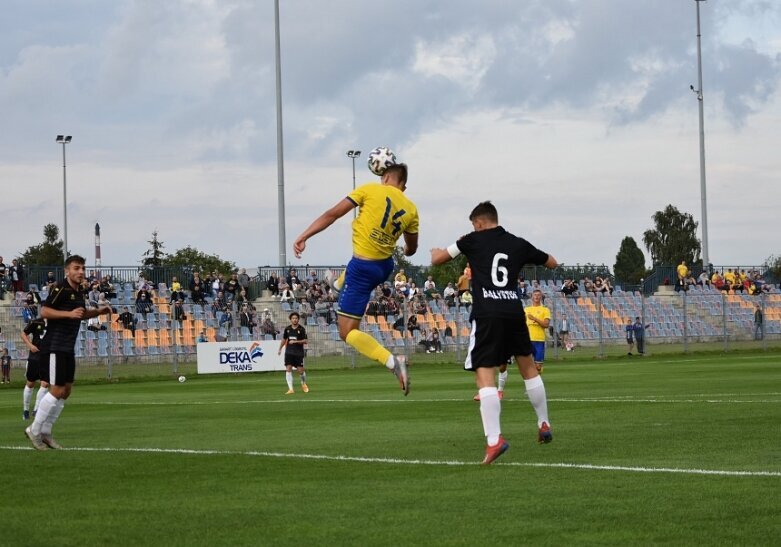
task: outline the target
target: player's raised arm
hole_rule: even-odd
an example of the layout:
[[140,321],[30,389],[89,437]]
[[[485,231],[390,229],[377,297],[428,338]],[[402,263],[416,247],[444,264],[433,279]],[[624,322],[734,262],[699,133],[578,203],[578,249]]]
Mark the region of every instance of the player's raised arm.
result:
[[553,269],[557,268],[559,265],[556,259],[552,255],[548,254],[548,258],[544,265],[546,268]]
[[296,258],[300,258],[306,247],[306,241],[311,237],[321,232],[350,211],[357,205],[350,200],[345,198],[326,211],[319,217],[303,232],[298,237],[294,243],[293,248]]
[[418,233],[412,233],[404,232],[403,236],[405,241],[404,252],[405,256],[411,256],[415,254],[418,248]]

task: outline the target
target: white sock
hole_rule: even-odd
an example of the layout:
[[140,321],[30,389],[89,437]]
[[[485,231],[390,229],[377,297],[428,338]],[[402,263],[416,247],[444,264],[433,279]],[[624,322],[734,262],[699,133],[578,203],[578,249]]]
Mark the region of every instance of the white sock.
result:
[[498,378],[498,391],[504,391],[504,389],[508,375],[508,371],[503,371],[505,372],[500,372]]
[[285,375],[289,390],[293,390],[293,376],[292,372],[286,372],[286,375]]
[[49,415],[58,403],[58,399],[50,393],[47,393],[40,402],[38,411],[34,421],[31,426],[31,430],[34,435],[40,435],[43,424],[48,419]]
[[41,431],[41,435],[51,435],[52,431],[52,427],[59,417],[64,407],[65,403],[65,399],[59,399],[54,407],[49,414],[48,419],[43,423]]
[[541,375],[527,380],[525,379],[526,393],[537,415],[538,421],[538,428],[544,422],[550,423],[548,416],[547,401],[545,389]]
[[302,385],[306,384],[306,373],[304,372],[302,372],[300,376],[300,380]]
[[480,401],[480,411],[487,443],[490,446],[497,444],[501,433],[500,421],[501,405],[498,395],[498,391],[496,387],[487,387],[479,389]]
[[395,367],[395,360],[393,355],[391,353],[387,359],[385,365],[389,370],[393,370]]
[[29,407],[32,396],[33,388],[29,387],[30,386],[25,385],[23,392],[23,411],[29,411]]
[[36,400],[34,408],[34,412],[38,412],[37,411],[40,405],[40,403],[43,398],[48,392],[48,387],[45,387],[41,386],[38,391],[36,396]]

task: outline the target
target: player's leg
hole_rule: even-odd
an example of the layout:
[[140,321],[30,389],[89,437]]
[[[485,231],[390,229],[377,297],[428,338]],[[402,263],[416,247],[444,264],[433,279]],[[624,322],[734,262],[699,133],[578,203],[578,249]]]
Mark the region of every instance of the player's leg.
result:
[[377,285],[385,280],[393,269],[393,263],[392,259],[381,261],[370,261],[353,258],[348,265],[344,285],[339,300],[338,323],[339,333],[342,340],[366,357],[384,365],[396,375],[405,394],[409,393],[409,379],[406,366],[406,361],[403,357],[395,356],[370,335],[359,330],[361,319],[372,294]]
[[505,362],[499,367],[498,382],[498,386],[499,398],[502,399],[503,397],[503,393],[506,383],[508,376],[507,363]]
[[[293,383],[292,364],[285,363],[286,371],[285,377],[287,384],[288,388],[287,395],[294,393]],[[286,357],[286,362],[289,359]]]
[[42,399],[48,392],[49,388],[49,384],[45,381],[41,380],[40,382],[40,386],[37,392],[35,404],[33,408],[32,414],[33,418],[36,415]]
[[[29,420],[30,416],[29,411],[30,403],[32,399],[32,395],[34,388],[34,382],[27,380],[24,387],[23,392],[23,420]],[[29,362],[28,364],[28,370],[29,368]]]
[[524,379],[527,396],[537,416],[538,430],[538,441],[546,443],[552,441],[552,435],[550,431],[550,421],[548,415],[547,400],[545,388],[542,378],[537,370],[537,366],[531,355],[518,355],[516,358],[520,374]]
[[53,426],[59,417],[64,407],[66,399],[70,396],[75,372],[75,360],[73,354],[61,353],[53,353],[41,356],[41,370],[42,378],[51,383],[49,391],[42,399],[34,421],[25,431],[36,449],[43,450],[47,448],[62,448],[51,436]]
[[303,392],[308,394],[309,390],[307,383],[307,377],[305,368],[303,362],[303,358],[300,365],[297,368],[300,377],[300,381]]

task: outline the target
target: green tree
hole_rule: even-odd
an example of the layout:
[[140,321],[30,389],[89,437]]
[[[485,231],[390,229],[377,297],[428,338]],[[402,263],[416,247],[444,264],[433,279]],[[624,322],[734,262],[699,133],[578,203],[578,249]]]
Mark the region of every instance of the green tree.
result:
[[614,274],[616,279],[629,284],[638,284],[645,275],[645,258],[643,252],[641,251],[632,237],[627,236],[621,242],[614,267]]
[[216,271],[220,273],[227,274],[236,269],[235,263],[221,259],[218,255],[211,255],[200,251],[190,246],[174,251],[174,254],[166,254],[162,259],[161,265],[173,268],[181,268],[184,270],[204,272]]
[[164,254],[162,250],[164,247],[164,243],[158,239],[158,233],[156,229],[152,233],[152,239],[147,242],[151,247],[143,254],[142,265],[148,268],[156,268],[162,266]]
[[690,265],[700,263],[701,244],[696,234],[698,225],[691,214],[682,212],[672,205],[668,205],[663,211],[657,211],[652,217],[655,227],[644,232],[643,241],[646,249],[650,252],[653,264],[674,265],[684,260]]
[[781,255],[771,255],[766,259],[764,264],[774,278],[776,282],[781,282]]
[[48,224],[43,227],[44,241],[40,244],[29,247],[25,252],[20,255],[20,262],[28,266],[34,265],[51,266],[64,264],[63,249],[63,242],[59,237],[59,228],[54,224]]

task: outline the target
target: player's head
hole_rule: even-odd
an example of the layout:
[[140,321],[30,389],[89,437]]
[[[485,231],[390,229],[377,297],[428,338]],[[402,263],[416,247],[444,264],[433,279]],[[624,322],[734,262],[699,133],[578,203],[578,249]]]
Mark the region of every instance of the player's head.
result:
[[489,201],[485,201],[478,204],[470,214],[469,218],[475,230],[479,231],[495,227],[498,223],[498,213],[495,206]]
[[383,184],[393,184],[403,191],[406,189],[406,185],[408,178],[408,166],[403,163],[398,163],[387,167],[381,178]]
[[80,284],[84,281],[85,267],[85,259],[79,255],[71,255],[66,260],[64,269],[66,278],[75,283]]
[[542,300],[542,294],[541,290],[537,289],[535,289],[532,293],[532,301],[534,305],[539,305]]
[[289,315],[289,319],[293,325],[297,325],[299,323],[300,317],[298,313],[297,312],[293,312]]

